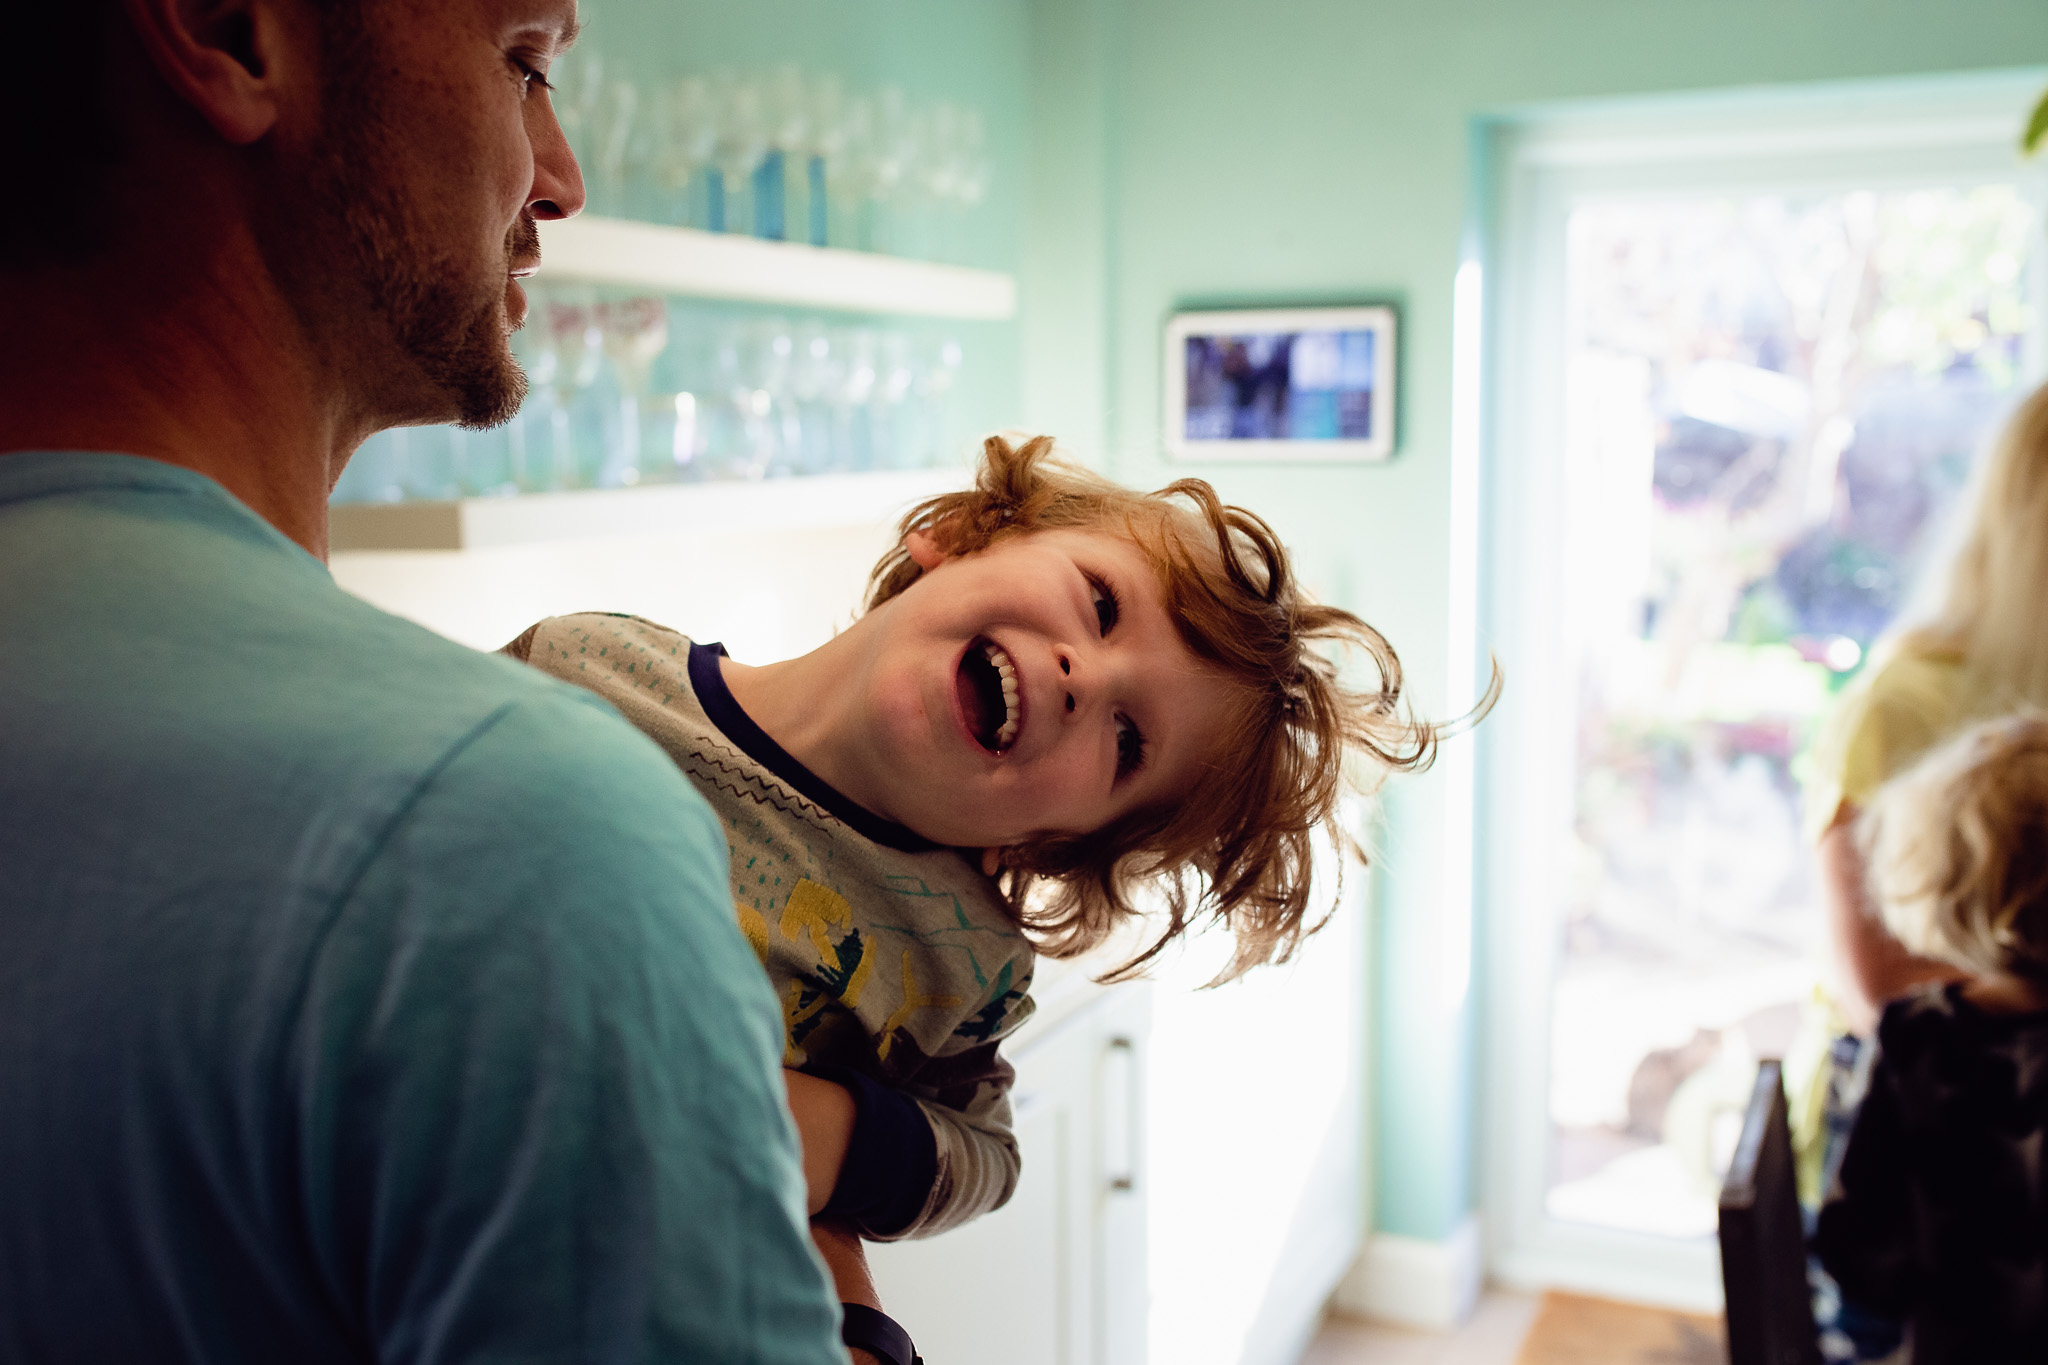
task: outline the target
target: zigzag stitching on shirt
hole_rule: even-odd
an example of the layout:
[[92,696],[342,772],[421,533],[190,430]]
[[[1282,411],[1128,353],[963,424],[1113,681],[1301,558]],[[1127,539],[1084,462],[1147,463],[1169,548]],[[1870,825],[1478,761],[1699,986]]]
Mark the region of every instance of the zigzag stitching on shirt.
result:
[[838,823],[836,817],[800,793],[794,794],[793,806],[778,790],[736,763],[731,763],[700,750],[692,750],[693,768],[712,789],[729,792],[736,797],[788,814],[801,814],[815,823],[822,819]]

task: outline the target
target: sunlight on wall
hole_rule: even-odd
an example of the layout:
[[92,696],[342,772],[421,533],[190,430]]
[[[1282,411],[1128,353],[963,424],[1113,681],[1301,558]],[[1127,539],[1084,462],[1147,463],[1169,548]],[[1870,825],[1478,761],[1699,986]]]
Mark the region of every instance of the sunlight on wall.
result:
[[1240,981],[1207,992],[1199,989],[1227,959],[1227,941],[1210,934],[1163,970],[1155,1004],[1150,1105],[1150,1359],[1180,1365],[1221,1365],[1294,1359],[1295,1299],[1305,1293],[1314,1312],[1355,1248],[1360,1215],[1359,1157],[1361,1102],[1357,1080],[1362,1043],[1359,999],[1362,907],[1353,900],[1289,965],[1257,969]]
[[890,527],[880,524],[815,530],[773,538],[761,534],[649,537],[449,552],[353,552],[335,555],[331,567],[340,587],[473,648],[494,649],[545,616],[595,610],[641,615],[702,641],[722,641],[734,658],[753,663],[779,660],[812,649],[852,619],[869,570],[890,540]]

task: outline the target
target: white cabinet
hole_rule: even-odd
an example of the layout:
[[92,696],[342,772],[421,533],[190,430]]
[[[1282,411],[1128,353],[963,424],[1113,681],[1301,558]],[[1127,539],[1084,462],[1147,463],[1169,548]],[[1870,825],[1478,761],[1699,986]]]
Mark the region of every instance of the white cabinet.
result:
[[1014,1095],[1023,1173],[1007,1206],[954,1232],[930,1239],[869,1246],[870,1263],[885,1306],[911,1333],[928,1365],[1143,1365],[1148,1304],[1145,1254],[1144,1085],[1151,1002],[1149,982],[1103,989],[1085,985],[1062,1001],[1048,998],[1044,1018],[1033,1020],[1006,1051],[1018,1071]]

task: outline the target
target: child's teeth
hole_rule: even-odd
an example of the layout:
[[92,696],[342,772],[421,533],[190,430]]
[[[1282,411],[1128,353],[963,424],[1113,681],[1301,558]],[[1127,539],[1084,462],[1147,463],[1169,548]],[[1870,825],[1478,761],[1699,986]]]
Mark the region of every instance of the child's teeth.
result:
[[998,672],[1006,710],[1006,719],[994,736],[998,747],[1006,746],[1016,739],[1020,725],[1019,691],[1014,664],[1005,651],[993,643],[984,645],[984,655]]

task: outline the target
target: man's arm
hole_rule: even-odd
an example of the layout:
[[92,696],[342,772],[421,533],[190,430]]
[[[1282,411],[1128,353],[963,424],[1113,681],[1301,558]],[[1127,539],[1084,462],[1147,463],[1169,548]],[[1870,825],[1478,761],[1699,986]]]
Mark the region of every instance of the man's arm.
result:
[[722,837],[711,815],[661,754],[601,706],[574,698],[513,706],[482,728],[417,792],[344,892],[306,992],[293,1066],[302,1132],[305,1220],[336,1304],[380,1360],[393,1362],[738,1360],[791,1365],[843,1365],[832,1299],[808,1243],[796,1143],[782,1095],[780,1015],[731,914]]

